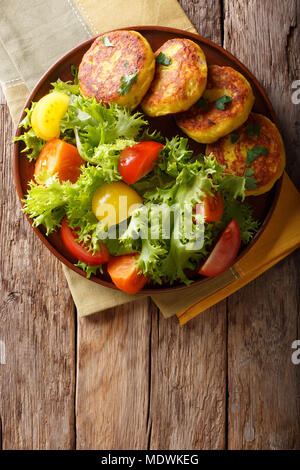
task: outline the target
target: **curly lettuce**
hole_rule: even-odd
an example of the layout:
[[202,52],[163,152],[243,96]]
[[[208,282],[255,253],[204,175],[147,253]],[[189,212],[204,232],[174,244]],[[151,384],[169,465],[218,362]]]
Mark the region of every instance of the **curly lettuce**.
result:
[[89,265],[81,261],[79,261],[74,265],[77,267],[78,267],[83,270],[86,274],[87,279],[88,279],[92,276],[90,275],[96,275],[98,271],[102,274],[103,274],[103,266],[101,265]]
[[[57,175],[40,174],[38,183],[32,180],[24,200],[24,210],[32,219],[35,226],[44,225],[47,235],[59,228],[63,218],[67,215],[69,225],[76,230],[77,240],[84,243],[93,254],[99,250],[99,241],[104,242],[112,256],[138,252],[137,268],[157,284],[181,282],[188,284],[192,282],[190,273],[195,271],[208,254],[226,225],[233,219],[239,223],[243,243],[248,243],[258,229],[258,223],[253,219],[251,207],[244,202],[247,175],[243,177],[227,174],[213,156],[196,155],[188,148],[188,139],[177,136],[166,140],[152,171],[135,183],[133,187],[143,199],[143,206],[135,210],[129,219],[115,228],[116,237],[109,237],[110,230],[100,225],[92,210],[92,201],[95,191],[104,183],[111,183],[121,179],[118,169],[118,158],[123,149],[145,139],[163,142],[163,138],[158,131],[150,131],[143,115],[139,112],[131,113],[115,104],[104,106],[93,98],[82,97],[78,82],[77,71],[73,69],[74,83],[59,80],[52,84],[54,90],[68,94],[70,98],[68,110],[60,122],[61,138],[75,145],[86,164],[81,167],[81,174],[75,183],[60,182]],[[201,202],[207,195],[222,192],[224,201],[224,210],[222,219],[214,223],[206,223],[201,215],[194,212],[195,204]],[[34,132],[31,126],[31,117],[35,104],[34,102],[21,123],[24,133],[16,139],[25,142],[24,150],[30,160],[36,159],[45,143]],[[101,266],[92,267],[79,261],[76,265],[84,270],[88,277],[100,270]],[[187,220],[190,224],[186,232]]]
[[27,158],[31,161],[35,161],[39,155],[42,149],[45,144],[44,140],[37,136],[31,126],[31,118],[33,110],[37,103],[33,102],[30,108],[25,108],[25,115],[24,119],[20,123],[19,127],[25,130],[19,137],[15,137],[14,141],[20,141],[24,142],[25,146],[21,151],[21,153],[26,153]]
[[[207,157],[201,156],[195,161],[188,163],[191,156],[188,152],[185,142],[180,142],[177,137],[169,146],[173,152],[173,161],[169,167],[173,175],[177,174],[177,178],[162,187],[158,187],[144,193],[144,208],[136,210],[132,215],[128,228],[120,238],[128,243],[136,238],[140,256],[137,261],[138,268],[155,282],[161,284],[166,282],[171,284],[178,281],[188,284],[192,282],[186,273],[190,270],[194,271],[208,254],[215,241],[228,222],[234,218],[239,224],[241,230],[242,242],[247,243],[257,230],[258,226],[257,222],[253,220],[250,206],[241,201],[244,197],[245,181],[244,177],[237,177],[224,173],[223,167],[219,165],[212,155]],[[189,208],[188,218],[192,219],[193,215],[191,211],[195,204],[214,191],[223,191],[225,209],[221,221],[214,223],[206,223],[202,220],[198,220],[188,238],[177,236],[176,229],[176,219],[174,219],[174,207],[181,215],[185,208]],[[160,217],[150,217],[150,206],[153,211],[153,204],[156,204],[161,213]],[[165,237],[164,231],[165,221],[173,220],[170,233]],[[168,171],[167,161],[160,164]],[[177,151],[179,158],[175,159]]]
[[47,236],[48,235],[59,227],[66,211],[66,201],[65,188],[68,183],[62,185],[55,175],[51,177],[48,177],[42,185],[32,181],[29,184],[29,189],[23,201],[24,204],[23,211],[29,215],[33,220],[33,225],[36,226],[43,225],[46,229]]

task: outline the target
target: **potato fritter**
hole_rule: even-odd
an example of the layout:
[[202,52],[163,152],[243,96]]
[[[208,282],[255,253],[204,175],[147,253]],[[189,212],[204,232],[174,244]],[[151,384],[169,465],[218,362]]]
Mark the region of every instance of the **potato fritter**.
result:
[[146,39],[139,33],[135,31],[123,31],[122,30],[109,32],[99,36],[92,44],[90,48],[83,57],[79,67],[79,83],[81,91],[84,96],[90,97],[94,96],[98,102],[106,104],[114,102],[131,110],[138,106],[148,89],[153,78],[155,69],[155,57],[150,45]]
[[164,43],[155,53],[156,59],[159,55],[166,58],[169,64],[165,65],[157,62],[154,79],[148,92],[142,102],[142,108],[144,112],[150,116],[158,116],[181,112],[191,107],[201,96],[205,88],[207,79],[207,67],[205,55],[200,47],[192,41],[187,39],[174,38]]
[[282,138],[276,126],[267,117],[252,112],[244,125],[233,133],[222,138],[218,141],[206,146],[206,155],[212,153],[220,164],[225,166],[227,172],[240,176],[243,176],[247,168],[251,168],[254,172],[252,176],[256,179],[257,189],[246,190],[246,195],[259,195],[269,191],[282,174],[285,166],[286,159],[284,146]]
[[[203,99],[196,103],[192,108],[176,117],[177,124],[187,135],[196,141],[202,143],[209,143],[214,142],[225,135],[240,127],[247,119],[254,103],[254,97],[251,86],[244,76],[230,67],[214,65],[209,67],[208,74],[207,87],[203,95]],[[222,107],[225,109],[217,109]]]

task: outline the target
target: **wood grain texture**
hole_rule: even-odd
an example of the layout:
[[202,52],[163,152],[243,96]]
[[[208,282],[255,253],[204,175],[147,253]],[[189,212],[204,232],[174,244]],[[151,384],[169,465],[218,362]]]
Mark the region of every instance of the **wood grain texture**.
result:
[[151,392],[149,425],[151,430],[149,438],[149,449],[224,449],[226,444],[226,301],[212,308],[180,329],[177,319],[164,320],[154,306],[152,312],[151,379],[150,386]]
[[[294,340],[299,338],[299,267],[300,255],[299,250],[228,299],[228,390],[229,394],[228,409],[228,447],[234,449],[295,449],[300,447],[300,417],[299,413],[300,377],[299,366],[292,365],[291,358],[292,351],[291,345]],[[291,100],[293,80],[299,79],[299,66],[300,26],[299,21],[300,1],[251,0],[250,2],[225,0],[224,5],[224,47],[244,62],[263,84],[272,102],[280,121],[287,150],[287,166],[289,174],[295,182],[299,184],[300,164],[298,148],[300,144],[299,127],[299,105],[294,105]]]
[[204,37],[211,40],[220,45],[222,45],[222,31],[223,27],[222,10],[222,1],[218,0],[180,0],[179,2],[187,15],[199,34]]
[[148,436],[149,380],[149,338],[151,319],[149,312],[149,302],[146,298],[141,300],[94,315],[90,317],[80,318],[78,324],[78,372],[76,410],[77,444],[77,449],[147,449]]
[[[74,308],[67,285],[58,262],[47,250],[33,233],[21,210],[17,199],[12,176],[11,142],[13,134],[13,128],[7,107],[1,104],[1,146],[0,150],[1,168],[1,289],[0,340],[5,341],[6,357],[6,364],[0,365],[0,414],[2,426],[2,449],[68,449],[74,446],[74,330]],[[1,103],[4,101],[1,91]]]
[[291,346],[294,340],[299,338],[299,291],[299,266],[300,252],[284,260],[262,276],[229,298],[228,343],[228,368],[229,372],[228,385],[229,398],[228,405],[228,444],[230,449],[300,449],[300,412],[299,407],[300,385],[300,371],[299,366],[292,364],[291,357],[293,350]]

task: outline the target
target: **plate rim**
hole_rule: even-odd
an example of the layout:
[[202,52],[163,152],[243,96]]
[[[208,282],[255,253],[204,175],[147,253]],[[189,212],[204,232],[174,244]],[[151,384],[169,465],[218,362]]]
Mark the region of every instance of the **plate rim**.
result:
[[[71,55],[75,54],[85,47],[92,43],[98,36],[114,31],[121,30],[152,31],[160,31],[185,36],[189,39],[196,40],[209,46],[228,58],[232,62],[238,65],[243,72],[248,76],[259,90],[271,116],[273,121],[280,130],[279,121],[272,104],[263,87],[258,80],[244,64],[232,54],[219,45],[201,35],[180,29],[163,26],[148,26],[130,26],[109,30],[92,37],[69,50],[50,66],[37,83],[29,95],[23,108],[16,126],[15,137],[21,135],[21,129],[19,126],[25,115],[26,110],[41,87],[53,71]],[[250,242],[238,256],[230,269],[249,252],[261,236],[268,224],[272,216],[278,201],[282,186],[283,174],[271,189],[274,191],[274,196],[267,214],[256,234]],[[50,242],[45,234],[37,227],[33,226],[33,221],[26,213],[25,215],[28,221],[35,233],[43,243],[58,260],[63,263],[72,270],[86,279],[86,274],[63,256]],[[210,278],[201,277],[193,281],[191,285],[180,284],[173,286],[150,288],[145,288],[140,291],[139,295],[146,294],[162,294],[185,289],[199,285],[209,281]],[[23,204],[22,200],[25,195],[22,188],[20,170],[18,163],[18,159],[20,155],[19,146],[19,142],[14,142],[13,149],[13,171],[14,181],[21,206],[23,209]],[[115,290],[119,290],[113,283],[92,275],[88,280],[98,284]]]

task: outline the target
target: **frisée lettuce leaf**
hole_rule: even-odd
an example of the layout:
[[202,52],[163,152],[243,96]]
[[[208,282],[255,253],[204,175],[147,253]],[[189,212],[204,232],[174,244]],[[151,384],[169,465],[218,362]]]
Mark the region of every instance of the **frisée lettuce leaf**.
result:
[[[237,198],[244,198],[245,182],[243,177],[237,177],[224,173],[223,168],[212,155],[207,157],[203,156],[192,163],[186,163],[191,155],[185,155],[185,142],[179,142],[177,138],[175,143],[174,164],[171,170],[172,174],[178,173],[176,179],[162,187],[158,187],[144,193],[144,204],[143,209],[138,209],[133,213],[128,227],[121,237],[122,242],[135,240],[137,250],[141,253],[136,263],[139,269],[157,283],[167,283],[182,282],[186,284],[192,283],[187,274],[187,270],[194,271],[208,254],[218,236],[230,220],[234,218],[239,222],[243,242],[247,243],[256,231],[258,227],[257,223],[253,220],[250,207]],[[203,199],[207,193],[211,195],[213,191],[223,191],[225,210],[221,221],[214,223],[205,223],[202,217],[194,214],[195,223],[188,237],[181,236],[177,226],[180,221],[174,217],[174,210],[182,214],[187,207],[190,212],[195,205]],[[153,217],[153,203],[159,212],[159,217]],[[170,227],[170,231],[167,235],[164,230],[165,226]],[[180,172],[179,169],[184,159],[185,163]],[[187,214],[190,219],[194,216],[191,212]],[[176,152],[180,154],[176,161]]]
[[[37,183],[32,180],[29,184],[29,189],[23,201],[24,205],[22,210],[29,215],[33,220],[33,225],[36,226],[43,225],[46,229],[46,234],[49,234],[59,227],[66,211],[66,199],[65,188],[69,183],[61,184],[56,175],[49,177],[48,175],[44,175],[45,179],[42,185]],[[42,182],[42,175],[39,180]]]
[[[99,243],[105,243],[110,254],[114,256],[131,253],[138,253],[137,268],[157,284],[181,282],[187,284],[192,282],[191,272],[197,270],[216,242],[220,234],[231,220],[235,219],[240,227],[242,242],[247,244],[258,229],[258,223],[253,219],[251,207],[245,201],[246,176],[229,175],[213,156],[195,155],[188,145],[188,139],[178,136],[164,141],[159,132],[150,130],[144,116],[138,112],[132,113],[114,103],[105,106],[93,99],[81,96],[76,69],[74,83],[59,80],[53,84],[53,90],[68,94],[70,98],[67,112],[60,122],[60,138],[76,146],[85,163],[81,168],[81,174],[75,183],[59,181],[57,175],[42,174],[37,181],[31,181],[23,202],[23,209],[33,221],[34,226],[44,225],[47,235],[60,228],[63,217],[67,216],[69,226],[76,231],[77,241],[84,243],[88,250],[95,253],[99,250]],[[152,170],[132,186],[143,199],[143,204],[132,213],[128,220],[116,227],[117,237],[108,237],[109,228],[102,227],[92,210],[92,200],[95,192],[102,184],[120,180],[118,165],[119,156],[123,149],[145,140],[154,140],[165,143]],[[24,150],[31,161],[37,158],[45,143],[34,132],[31,126],[31,115],[36,103],[32,104],[21,124],[24,133],[15,140],[25,142]],[[216,192],[223,194],[224,210],[221,220],[214,223],[206,223],[202,215],[195,212],[195,205]],[[100,265],[92,267],[79,261],[76,265],[85,271],[88,277],[102,269]]]
[[19,127],[25,129],[23,133],[14,139],[15,142],[20,141],[24,141],[25,147],[21,151],[21,153],[26,153],[27,158],[31,161],[36,160],[42,149],[45,143],[45,141],[36,135],[34,131],[31,127],[31,118],[33,110],[37,103],[32,103],[31,107],[25,109],[25,115],[24,119],[20,123]]

